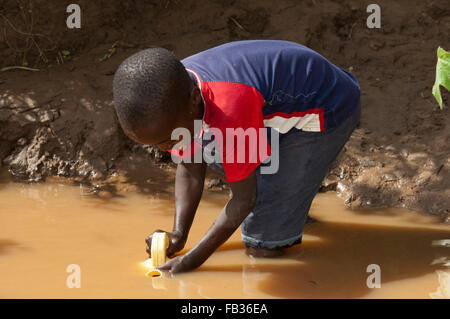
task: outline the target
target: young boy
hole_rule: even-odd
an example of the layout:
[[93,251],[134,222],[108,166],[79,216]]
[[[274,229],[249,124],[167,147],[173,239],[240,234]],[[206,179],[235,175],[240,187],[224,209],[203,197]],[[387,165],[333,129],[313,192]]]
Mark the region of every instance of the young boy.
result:
[[[174,273],[190,270],[199,266],[242,225],[242,240],[249,256],[270,257],[281,255],[284,248],[300,243],[310,206],[329,168],[357,125],[360,115],[360,89],[357,80],[349,73],[331,63],[313,50],[293,42],[273,40],[250,40],[227,43],[196,54],[180,61],[170,52],[159,47],[141,51],[124,60],[115,74],[113,86],[115,106],[119,121],[126,135],[139,143],[153,144],[172,153],[172,157],[182,159],[177,166],[175,188],[175,214],[173,231],[167,233],[170,239],[168,257],[183,249],[204,187],[205,170],[207,165],[225,174],[233,195],[203,238],[187,253],[174,258],[159,268]],[[193,138],[188,141],[172,140],[172,130],[183,127]],[[272,152],[270,162],[277,161],[277,170],[263,173],[269,153],[259,152],[265,147]],[[146,240],[149,254],[152,238],[151,234]],[[241,137],[248,138],[243,144],[235,141]],[[244,160],[235,160],[244,151]],[[252,129],[260,133],[251,135]],[[202,125],[193,125],[196,120]]]

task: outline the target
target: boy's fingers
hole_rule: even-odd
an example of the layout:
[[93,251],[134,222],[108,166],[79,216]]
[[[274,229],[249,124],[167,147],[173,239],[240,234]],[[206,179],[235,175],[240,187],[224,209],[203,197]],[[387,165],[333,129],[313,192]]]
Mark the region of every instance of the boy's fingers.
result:
[[150,246],[151,244],[152,237],[155,232],[165,232],[165,231],[158,229],[156,230],[151,234],[145,238],[145,240],[146,244]]
[[164,265],[156,268],[156,269],[163,271],[169,271],[171,267],[169,266]]
[[169,246],[166,251],[166,255],[169,257],[173,256],[177,251],[176,252],[176,248],[175,245],[170,242]]
[[178,272],[180,264],[180,260],[181,256],[178,256],[168,261],[164,264],[159,267],[157,267],[158,270],[165,271],[169,271],[170,273],[174,273]]
[[164,264],[156,268],[156,269],[161,270],[170,271],[171,267],[172,267],[171,265],[171,261],[169,261]]

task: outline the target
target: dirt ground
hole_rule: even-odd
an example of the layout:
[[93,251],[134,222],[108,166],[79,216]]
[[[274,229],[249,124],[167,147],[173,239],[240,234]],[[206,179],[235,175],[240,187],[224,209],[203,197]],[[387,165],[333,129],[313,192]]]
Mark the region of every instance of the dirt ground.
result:
[[[442,87],[445,105],[441,111],[431,95],[435,72],[437,46],[449,50],[450,11],[447,1],[421,1],[417,0],[377,1],[381,8],[381,29],[368,29],[366,7],[373,1],[289,0],[282,1],[196,0],[127,1],[103,0],[94,1],[78,0],[82,12],[81,29],[67,29],[66,24],[66,8],[72,1],[50,0],[3,0],[0,5],[0,68],[11,66],[25,66],[36,70],[14,69],[0,72],[0,166],[6,167],[17,178],[38,181],[55,175],[84,180],[99,189],[114,192],[114,180],[120,177],[142,191],[152,180],[151,170],[139,173],[151,161],[167,168],[168,156],[153,147],[137,145],[124,136],[114,115],[111,89],[113,75],[119,63],[129,55],[148,47],[161,46],[171,50],[180,58],[225,42],[244,39],[284,39],[304,44],[319,52],[335,64],[348,70],[356,76],[361,85],[363,114],[359,126],[331,169],[322,186],[321,191],[336,190],[348,206],[356,207],[403,207],[440,216],[443,221],[450,222],[449,95]],[[209,187],[226,188],[222,181],[211,179]]]

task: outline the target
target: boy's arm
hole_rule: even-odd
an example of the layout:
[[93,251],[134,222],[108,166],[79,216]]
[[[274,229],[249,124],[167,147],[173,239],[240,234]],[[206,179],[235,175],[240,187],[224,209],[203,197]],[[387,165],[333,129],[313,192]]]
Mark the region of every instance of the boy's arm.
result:
[[206,163],[181,163],[177,166],[175,186],[175,212],[173,232],[180,235],[184,242],[186,241],[198,206],[203,192],[206,167]]
[[[206,167],[206,163],[184,163],[182,162],[177,165],[175,184],[175,212],[173,229],[171,233],[167,233],[170,240],[170,244],[167,250],[167,255],[171,256],[175,253],[183,249],[185,244],[203,191]],[[151,235],[146,239],[147,245],[147,251],[150,255],[152,235]]]
[[200,241],[186,254],[172,259],[158,269],[169,271],[173,273],[181,272],[193,269],[198,267],[221,245],[230,237],[252,210],[256,200],[257,190],[256,175],[254,170],[246,179],[238,182],[230,183],[232,193],[232,197],[226,205],[214,223]]

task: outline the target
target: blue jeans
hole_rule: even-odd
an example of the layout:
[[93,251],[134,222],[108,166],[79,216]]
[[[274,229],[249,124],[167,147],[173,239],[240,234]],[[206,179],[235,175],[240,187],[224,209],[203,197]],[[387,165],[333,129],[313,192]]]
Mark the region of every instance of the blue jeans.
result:
[[[295,128],[280,136],[279,145],[279,171],[274,174],[261,174],[259,166],[257,170],[257,185],[258,189],[257,200],[253,210],[244,221],[241,226],[242,236],[242,242],[247,246],[256,248],[273,249],[288,247],[300,243],[303,234],[303,230],[311,204],[317,192],[331,165],[336,158],[356,127],[360,119],[361,105],[342,123],[338,127],[326,132],[306,132]],[[222,171],[217,166],[212,168],[218,171]]]

